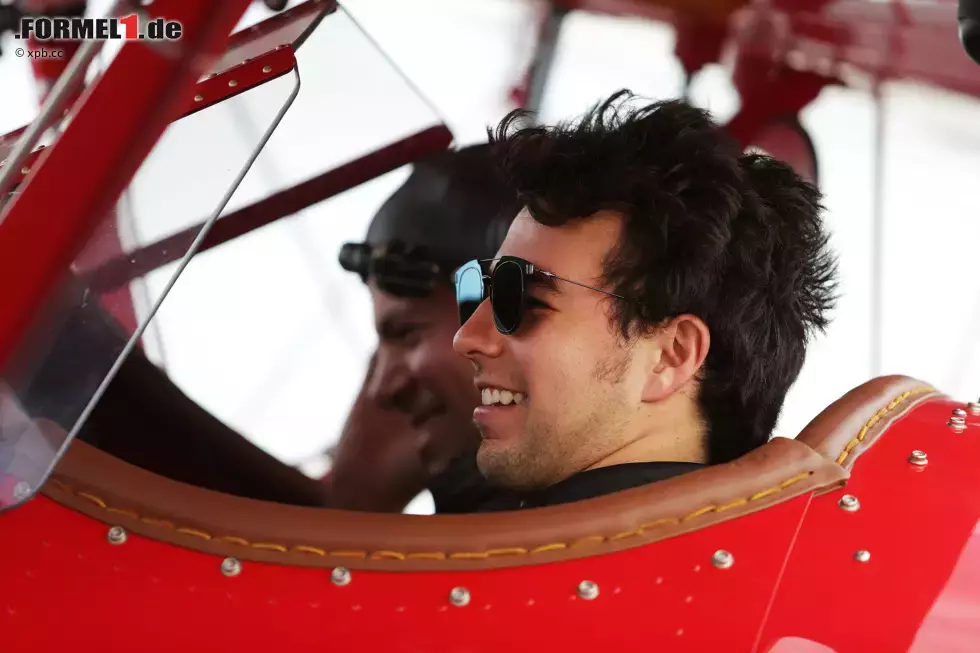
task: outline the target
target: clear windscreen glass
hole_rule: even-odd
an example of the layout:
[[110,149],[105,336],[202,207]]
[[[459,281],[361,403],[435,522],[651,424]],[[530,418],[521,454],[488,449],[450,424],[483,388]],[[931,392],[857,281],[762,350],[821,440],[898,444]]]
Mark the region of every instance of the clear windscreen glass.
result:
[[[0,370],[0,510],[14,506],[29,498],[42,484],[100,396],[117,366],[132,347],[143,349],[146,343],[139,337],[155,307],[177,276],[209,219],[220,210],[298,92],[298,73],[291,71],[217,104],[189,114],[171,124],[136,174],[113,211],[107,214],[29,329],[5,369]],[[146,243],[183,229],[192,224],[194,233],[171,252],[176,262],[149,284],[126,270],[137,261],[132,255]],[[246,120],[255,129],[245,131],[236,128],[236,120]]]
[[[336,441],[361,382],[376,339],[369,295],[358,275],[343,270],[338,260],[343,243],[363,240],[373,214],[408,175],[411,162],[451,146],[451,136],[434,110],[342,7],[326,17],[295,51],[302,82],[298,97],[215,224],[201,249],[169,294],[146,332],[144,352],[182,393],[253,444],[282,461],[318,477],[323,470],[317,455]],[[180,234],[172,220],[167,229],[140,229],[140,239],[148,245],[133,252],[143,291],[156,298],[172,275],[175,265],[167,240]],[[238,108],[228,111],[226,127],[247,140],[261,133],[261,125]],[[184,209],[178,215],[181,229],[192,228],[203,216]],[[196,193],[201,184],[195,181],[180,190],[185,195]],[[204,175],[204,166],[194,164],[198,174]]]

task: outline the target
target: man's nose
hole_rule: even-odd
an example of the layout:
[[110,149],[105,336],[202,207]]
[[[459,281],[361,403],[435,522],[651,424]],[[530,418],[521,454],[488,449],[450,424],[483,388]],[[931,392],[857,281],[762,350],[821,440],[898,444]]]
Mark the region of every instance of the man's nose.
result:
[[411,373],[400,357],[390,355],[382,352],[378,354],[367,390],[368,397],[375,403],[383,408],[406,411],[411,410],[412,390],[413,385]]
[[485,299],[476,310],[457,332],[453,341],[453,348],[456,353],[472,360],[482,356],[491,358],[499,356],[502,350],[503,337],[493,324],[491,302]]

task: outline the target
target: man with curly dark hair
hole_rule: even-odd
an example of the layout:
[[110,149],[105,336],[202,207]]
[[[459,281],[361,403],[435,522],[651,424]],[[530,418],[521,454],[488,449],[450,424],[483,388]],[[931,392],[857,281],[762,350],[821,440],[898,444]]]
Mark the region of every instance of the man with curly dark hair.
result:
[[457,297],[463,321],[453,347],[473,364],[482,402],[473,415],[483,437],[477,464],[487,479],[520,492],[520,498],[496,509],[542,506],[581,499],[661,480],[709,464],[731,461],[766,442],[771,436],[786,395],[801,370],[809,337],[825,328],[835,300],[837,266],[822,223],[821,193],[786,165],[767,156],[745,153],[705,112],[680,101],[661,101],[639,106],[626,90],[593,107],[581,120],[552,126],[522,125],[523,112],[511,112],[490,135],[503,170],[523,205],[495,259],[469,262],[456,273]]

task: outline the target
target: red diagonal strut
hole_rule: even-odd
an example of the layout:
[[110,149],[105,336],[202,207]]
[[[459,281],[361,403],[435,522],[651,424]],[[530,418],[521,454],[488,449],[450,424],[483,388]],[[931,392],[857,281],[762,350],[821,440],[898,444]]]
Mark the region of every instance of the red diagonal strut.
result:
[[156,17],[179,21],[183,27],[179,48],[156,50],[147,41],[126,42],[105,74],[85,92],[67,130],[45,151],[20,193],[0,218],[0,370],[4,367],[25,329],[93,232],[114,205],[171,120],[186,106],[196,80],[211,66],[224,47],[231,32],[249,5],[251,0],[224,0],[215,3],[196,0],[159,0],[146,8]]

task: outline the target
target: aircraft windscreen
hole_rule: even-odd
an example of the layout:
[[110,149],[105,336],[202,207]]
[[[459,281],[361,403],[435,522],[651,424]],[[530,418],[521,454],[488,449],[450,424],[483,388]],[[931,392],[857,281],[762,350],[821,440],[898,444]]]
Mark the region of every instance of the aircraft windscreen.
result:
[[[141,335],[155,309],[188,261],[205,230],[222,209],[299,91],[299,75],[295,68],[214,105],[190,112],[169,126],[112,211],[101,222],[27,332],[6,368],[0,371],[0,510],[23,503],[41,486],[130,349],[142,349]],[[124,268],[135,260],[130,255],[148,241],[183,227],[192,218],[195,232],[172,253],[176,260],[150,293],[139,279],[116,286],[94,283],[93,272],[112,260]],[[238,128],[243,121],[252,126],[248,131]]]
[[[372,215],[409,172],[410,162],[448,147],[452,137],[438,114],[341,6],[315,29],[296,51],[302,89],[293,104],[149,326],[141,350],[188,397],[251,442],[290,465],[300,465],[334,442],[358,387],[375,340],[371,308],[363,283],[340,267],[337,257],[343,242],[363,239]],[[141,244],[123,266],[111,261],[93,272],[94,283],[107,290],[131,278],[137,313],[149,299],[158,298],[178,264],[173,255],[205,216],[186,210],[168,213],[167,221],[148,222],[136,211]],[[227,127],[253,139],[261,127],[237,109],[228,111]],[[202,185],[196,181],[181,189],[187,203]],[[204,174],[203,166],[195,165],[195,174]]]
[[[129,355],[148,359],[191,399],[260,446],[276,432],[323,429],[323,406],[311,395],[337,395],[337,419],[346,408],[344,392],[356,387],[349,379],[333,378],[345,388],[334,393],[317,378],[308,379],[287,410],[250,416],[247,406],[260,407],[261,379],[276,379],[278,365],[294,359],[297,328],[306,333],[326,322],[344,332],[339,339],[320,333],[331,346],[306,359],[323,364],[321,372],[339,364],[357,370],[374,329],[344,327],[332,285],[353,285],[336,261],[341,242],[362,236],[368,220],[409,162],[449,146],[452,138],[439,115],[342,7],[329,7],[326,17],[294,42],[297,70],[184,117],[172,124],[67,274],[65,281],[0,379],[0,509],[20,505],[43,483],[72,438],[78,435],[99,448],[99,434],[83,431],[84,423]],[[239,56],[256,57],[239,40],[237,53],[218,62],[217,72]],[[255,41],[268,48],[270,40],[260,23]],[[138,426],[125,435],[140,438]]]

